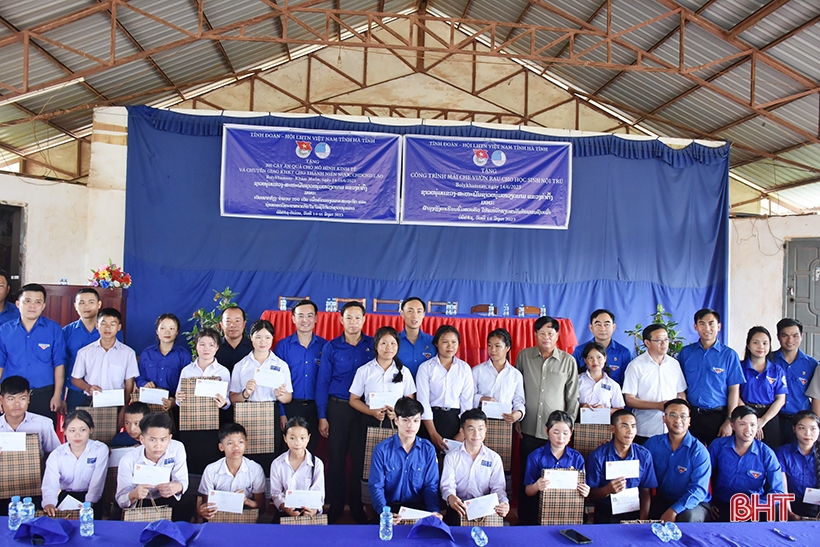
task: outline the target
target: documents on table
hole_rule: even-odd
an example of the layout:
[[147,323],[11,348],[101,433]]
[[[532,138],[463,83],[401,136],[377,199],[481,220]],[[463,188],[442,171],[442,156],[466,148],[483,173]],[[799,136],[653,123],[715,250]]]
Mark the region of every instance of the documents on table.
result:
[[133,479],[134,484],[142,484],[154,486],[170,482],[171,468],[167,467],[150,466],[142,464],[135,464],[134,468]]
[[636,487],[628,488],[618,493],[611,494],[612,514],[614,515],[637,511],[640,509],[639,489]]
[[639,478],[640,472],[639,460],[623,460],[621,461],[609,461],[605,462],[605,467],[606,471],[605,478],[607,480],[611,480],[619,478],[624,478],[628,479],[633,478]]
[[124,405],[124,393],[123,389],[116,389],[112,390],[105,390],[101,392],[94,392],[92,396],[93,404],[92,402],[93,407],[115,407]]
[[512,410],[511,403],[504,403],[493,401],[482,401],[482,410],[488,418],[499,419],[503,419],[503,414],[511,414]]
[[213,503],[217,505],[217,510],[222,512],[237,513],[241,514],[243,512],[245,496],[244,493],[217,491],[210,489],[208,497],[208,503]]
[[218,394],[220,394],[227,398],[228,386],[228,382],[219,380],[213,380],[197,379],[195,389],[194,395],[197,396],[213,398]]
[[500,504],[497,493],[492,493],[490,494],[464,501],[466,508],[467,517],[470,521],[490,515],[495,514],[495,507]]

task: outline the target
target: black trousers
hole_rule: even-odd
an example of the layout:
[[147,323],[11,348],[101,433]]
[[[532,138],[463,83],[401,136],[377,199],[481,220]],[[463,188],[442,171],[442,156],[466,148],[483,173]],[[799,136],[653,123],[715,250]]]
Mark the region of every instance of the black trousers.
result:
[[718,435],[721,427],[727,418],[726,408],[724,407],[710,410],[702,409],[692,408],[691,414],[690,433],[707,447]]
[[526,464],[529,455],[537,449],[542,447],[548,443],[548,440],[524,434],[519,447],[520,459],[520,476],[518,508],[519,518],[519,523],[525,525],[538,525],[538,496],[529,497],[524,492],[524,487]]
[[[764,435],[763,442],[773,450],[781,446],[781,434],[780,419],[776,416],[763,427],[763,433]],[[759,419],[769,410],[770,405],[755,405],[749,404],[755,411]]]
[[781,413],[776,417],[779,422],[780,430],[780,446],[786,445],[796,440],[793,427],[793,421],[794,415],[784,414]]
[[612,514],[612,507],[608,497],[607,499],[597,502],[594,506],[595,507],[593,524],[618,524],[624,520],[636,520],[640,518],[640,511],[635,511],[616,515]]
[[318,414],[316,404],[314,400],[306,399],[293,399],[291,402],[284,405],[286,416],[290,418],[297,416],[303,417],[308,423],[308,431],[310,435],[310,439],[308,445],[308,449],[312,454],[316,454],[316,448],[318,441],[319,434],[318,429]]
[[57,423],[57,413],[50,411],[50,402],[54,394],[54,384],[48,386],[32,389],[28,411],[37,414],[44,416],[51,419],[56,429]]
[[[350,406],[348,401],[330,396],[326,413],[329,424],[329,458],[326,484],[328,501],[330,505],[328,516],[329,521],[336,521],[343,514],[346,495],[349,486],[349,500],[351,515],[358,521],[364,519],[364,510],[361,499],[361,479],[363,472],[364,442],[361,438],[361,413]],[[348,453],[351,458],[351,472],[349,476],[345,471]]]

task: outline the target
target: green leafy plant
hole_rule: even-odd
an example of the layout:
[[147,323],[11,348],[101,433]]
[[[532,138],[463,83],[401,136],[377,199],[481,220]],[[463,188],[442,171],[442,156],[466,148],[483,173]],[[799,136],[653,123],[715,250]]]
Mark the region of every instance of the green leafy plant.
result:
[[[677,357],[687,340],[681,336],[681,332],[677,327],[679,323],[675,321],[671,313],[666,310],[661,304],[658,304],[655,313],[649,316],[651,320],[648,324],[659,324],[665,327],[669,337],[669,345],[667,353],[673,357]],[[633,339],[636,355],[640,355],[646,351],[642,339],[643,325],[637,324],[634,329],[623,331]]]
[[200,308],[194,312],[188,322],[194,322],[192,330],[184,333],[191,349],[196,358],[195,342],[195,338],[202,329],[208,328],[212,328],[221,332],[220,320],[221,314],[224,310],[236,304],[232,301],[239,293],[231,291],[228,286],[221,292],[214,290],[215,294],[213,300],[218,303],[210,312],[204,308]]

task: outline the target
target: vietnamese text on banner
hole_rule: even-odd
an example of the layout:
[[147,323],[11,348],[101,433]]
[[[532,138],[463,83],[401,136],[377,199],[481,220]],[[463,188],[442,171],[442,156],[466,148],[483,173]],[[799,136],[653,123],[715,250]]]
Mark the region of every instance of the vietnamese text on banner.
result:
[[224,124],[223,133],[221,192],[221,212],[223,216],[235,216],[265,218],[392,223],[398,222],[398,185],[402,140],[399,136],[386,134],[341,132]]
[[413,224],[484,226],[530,228],[567,229],[570,219],[572,152],[570,143],[418,136],[406,136],[404,162],[401,223]]

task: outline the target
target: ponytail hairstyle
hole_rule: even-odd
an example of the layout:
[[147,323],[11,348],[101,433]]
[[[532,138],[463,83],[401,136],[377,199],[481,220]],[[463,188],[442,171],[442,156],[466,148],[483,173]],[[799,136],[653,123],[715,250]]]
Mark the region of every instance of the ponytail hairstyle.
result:
[[[394,338],[398,346],[400,347],[400,338],[398,332],[393,327],[385,326],[377,330],[374,336],[374,351],[376,351],[380,340],[386,336],[390,336]],[[393,383],[403,383],[403,365],[397,355],[393,359],[398,371],[393,379]]]
[[[820,429],[820,416],[811,411],[805,410],[795,414],[792,421],[794,429],[802,421],[808,418],[813,419],[815,423]],[[816,479],[815,487],[820,486],[820,439],[814,442],[813,452],[815,468],[815,481]]]

